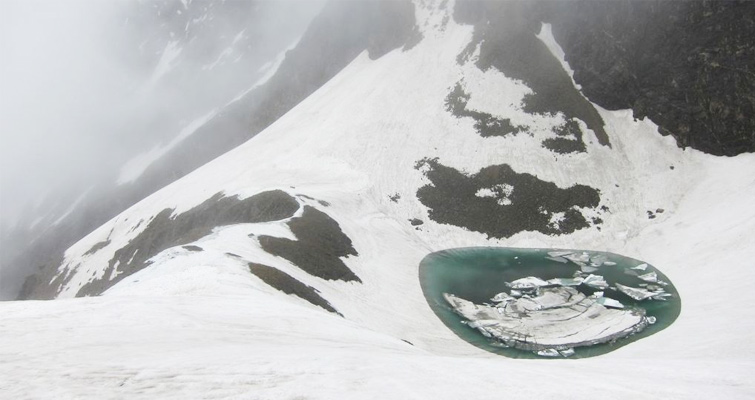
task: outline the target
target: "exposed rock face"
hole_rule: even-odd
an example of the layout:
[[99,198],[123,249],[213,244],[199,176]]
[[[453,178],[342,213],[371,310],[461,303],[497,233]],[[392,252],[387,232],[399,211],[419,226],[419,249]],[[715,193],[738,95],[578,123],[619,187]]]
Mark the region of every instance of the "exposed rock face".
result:
[[493,2],[459,1],[455,10],[455,20],[475,25],[475,39],[482,42],[478,66],[483,69],[494,66],[508,76],[522,80],[538,94],[550,94],[532,97],[529,107],[534,111],[561,110],[568,116],[581,119],[601,137],[602,122],[588,106],[582,103],[564,73],[557,68],[534,36],[542,22],[552,23],[554,36],[563,49],[576,81],[590,100],[608,109],[633,109],[637,118],[648,117],[659,126],[661,134],[673,136],[681,147],[691,147],[711,154],[729,156],[755,151],[755,71],[752,67],[755,51],[755,1],[612,1],[582,0],[578,1],[519,1]]
[[515,135],[526,130],[526,127],[512,125],[510,119],[504,119],[498,118],[488,113],[467,109],[467,105],[470,97],[464,90],[460,82],[453,89],[446,98],[446,109],[457,117],[472,117],[475,121],[474,127],[480,136],[485,137]]
[[311,275],[329,280],[362,281],[344,263],[340,258],[352,255],[358,255],[352,244],[351,240],[341,230],[337,222],[324,213],[310,206],[305,206],[301,217],[292,219],[288,224],[298,240],[293,240],[268,236],[259,236],[259,242],[263,249],[271,254],[277,255],[290,261]]
[[[523,133],[531,135],[530,127],[522,125],[513,125],[510,119],[497,117],[492,114],[468,109],[468,104],[470,96],[459,81],[447,96],[445,102],[447,111],[459,118],[470,117],[475,121],[474,128],[481,137],[503,137]],[[572,118],[560,125],[553,127],[552,131],[558,136],[543,140],[542,146],[558,154],[585,152],[586,148],[583,138],[583,133],[578,123]]]
[[423,170],[432,183],[419,189],[416,196],[429,210],[429,217],[435,221],[458,226],[484,233],[490,237],[505,238],[522,231],[537,231],[548,234],[565,234],[591,225],[579,209],[580,207],[597,208],[600,202],[599,190],[583,185],[577,185],[564,189],[557,187],[554,183],[541,180],[530,174],[514,172],[508,165],[497,165],[484,168],[476,174],[468,176],[452,168],[442,165],[437,159],[421,160],[416,166]]
[[531,113],[563,113],[567,121],[578,119],[584,121],[587,126],[595,132],[600,144],[611,145],[604,129],[604,122],[593,106],[575,87],[570,77],[543,42],[536,37],[541,27],[540,14],[536,2],[478,2],[462,1],[457,3],[454,15],[457,22],[475,25],[474,39],[459,57],[459,61],[464,61],[479,44],[480,50],[477,66],[483,70],[494,67],[508,77],[523,81],[534,92],[524,98],[524,111]]
[[567,60],[575,72],[575,79],[589,98],[607,109],[633,109],[636,118],[648,117],[659,126],[662,134],[674,136],[681,147],[690,147],[712,154],[730,156],[755,150],[755,70],[753,63],[755,56],[755,1],[635,1],[623,0],[609,2],[591,1],[571,2],[567,5],[556,4],[552,15],[554,35],[565,51]]
[[321,297],[316,289],[310,286],[306,285],[289,275],[275,268],[266,265],[254,263],[250,263],[249,266],[251,272],[267,284],[274,288],[287,294],[292,294],[305,300],[328,311],[342,316],[328,301]]
[[[261,193],[243,200],[233,197],[225,197],[221,194],[216,195],[190,210],[175,216],[172,209],[165,209],[153,218],[142,232],[122,248],[116,250],[102,278],[92,280],[80,288],[76,296],[98,295],[125,278],[139,271],[149,265],[149,259],[168,248],[193,242],[211,233],[213,228],[232,224],[274,221],[292,217],[299,207],[298,201],[283,191],[276,190]],[[66,282],[65,274],[59,273],[59,264],[54,264],[26,282],[20,295],[20,299],[54,298]],[[98,243],[89,252],[95,252],[105,247]],[[189,246],[188,251],[202,251],[198,246]],[[66,268],[76,268],[67,264]],[[57,277],[52,283],[47,283]]]

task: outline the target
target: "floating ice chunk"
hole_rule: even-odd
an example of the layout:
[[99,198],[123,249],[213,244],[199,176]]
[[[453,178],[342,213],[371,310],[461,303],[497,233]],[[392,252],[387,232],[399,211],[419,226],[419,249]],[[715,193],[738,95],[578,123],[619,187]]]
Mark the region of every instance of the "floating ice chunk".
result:
[[546,349],[537,351],[536,354],[540,356],[549,357],[556,357],[560,355],[559,351],[551,348],[552,349]]
[[561,263],[568,263],[568,260],[562,257],[553,257],[549,256],[544,258],[553,261],[555,261]]
[[653,283],[657,282],[657,276],[656,272],[651,272],[646,274],[640,275],[637,277],[647,282],[649,282]]
[[490,320],[482,319],[480,320],[469,321],[468,320],[467,325],[472,328],[477,328],[477,329],[496,325],[499,323],[498,322],[494,320]]
[[646,263],[644,263],[637,266],[631,268],[631,269],[645,271],[648,266],[648,264]]
[[649,324],[653,324],[656,323],[657,320],[656,317],[652,316],[648,316],[647,319],[647,320]]
[[548,282],[536,277],[530,276],[528,277],[522,278],[514,281],[509,284],[512,289],[519,290],[523,290],[532,289],[548,285]]
[[672,295],[671,293],[667,293],[664,292],[660,293],[654,293],[654,295],[650,298],[654,300],[659,300],[666,301],[667,296],[668,297],[672,297]]
[[598,303],[606,307],[616,308],[619,309],[623,309],[624,305],[620,302],[614,299],[613,299],[606,297],[600,297],[595,301]]
[[607,256],[600,254],[593,256],[590,258],[590,262],[592,266],[600,266],[604,264],[607,260]]
[[572,287],[538,287],[536,296],[518,298],[499,306],[480,305],[447,293],[442,294],[456,312],[467,320],[467,326],[478,331],[486,337],[493,337],[506,346],[532,351],[542,357],[571,356],[570,348],[608,342],[641,331],[648,323],[645,314],[625,309],[619,310],[600,305],[595,299],[589,298]]
[[659,293],[649,291],[641,288],[635,288],[627,286],[617,283],[616,286],[618,290],[632,298],[636,300],[644,300],[653,297]]
[[595,272],[599,270],[598,269],[597,267],[582,265],[580,268],[582,272],[589,273]]
[[504,292],[503,292],[496,294],[492,299],[491,297],[491,301],[501,303],[499,302],[504,302],[512,298],[510,295]]
[[609,285],[605,280],[603,276],[590,274],[584,279],[583,283],[588,286],[600,289],[606,289]]
[[595,298],[600,298],[604,296],[604,292],[602,291],[596,291],[590,296],[588,297],[592,298],[597,299]]
[[561,257],[573,254],[573,252],[571,251],[551,251],[547,254],[551,257]]
[[580,285],[583,281],[584,279],[580,277],[576,277],[572,279],[568,278],[556,278],[548,280],[547,283],[552,285],[569,286],[576,286]]
[[522,296],[522,292],[518,290],[512,289],[510,292],[511,296],[515,297],[517,298]]
[[610,261],[606,261],[602,264],[609,266],[614,266],[618,263]]
[[566,255],[563,257],[579,265],[582,265],[590,261],[590,259],[589,254],[585,253],[579,254],[575,254],[571,253],[573,254]]
[[569,357],[575,354],[575,352],[573,348],[567,348],[569,349],[561,350],[558,352],[564,357]]
[[579,261],[569,260],[574,264],[575,264],[580,267],[584,267],[588,265],[587,264]]

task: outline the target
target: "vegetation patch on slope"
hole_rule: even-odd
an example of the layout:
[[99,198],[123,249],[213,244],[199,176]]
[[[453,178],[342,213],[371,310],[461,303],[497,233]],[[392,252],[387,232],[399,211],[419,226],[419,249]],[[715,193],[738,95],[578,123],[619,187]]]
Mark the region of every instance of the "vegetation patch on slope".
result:
[[294,218],[287,223],[298,240],[259,235],[258,240],[264,251],[288,260],[309,274],[328,280],[361,281],[344,263],[340,258],[352,255],[358,255],[352,244],[351,240],[343,233],[337,222],[324,213],[310,206],[305,206],[301,217]]
[[343,316],[328,301],[321,297],[316,289],[310,286],[306,285],[289,275],[273,267],[261,264],[253,263],[249,263],[250,271],[264,282],[274,288],[287,294],[292,294],[328,311]]
[[474,175],[468,175],[441,164],[437,159],[422,159],[415,167],[422,170],[431,183],[418,189],[417,196],[420,202],[429,208],[429,217],[436,222],[458,226],[497,238],[506,238],[523,231],[536,231],[551,235],[566,234],[592,225],[579,208],[598,208],[600,201],[599,190],[583,185],[577,185],[564,189],[557,187],[554,183],[541,180],[533,175],[516,172],[506,164],[486,167]]

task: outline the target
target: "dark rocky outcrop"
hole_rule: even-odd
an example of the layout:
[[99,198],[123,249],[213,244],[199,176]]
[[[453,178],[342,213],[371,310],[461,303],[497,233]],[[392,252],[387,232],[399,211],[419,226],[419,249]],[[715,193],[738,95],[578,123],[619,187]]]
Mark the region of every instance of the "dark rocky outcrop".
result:
[[[529,126],[513,125],[510,119],[497,118],[491,114],[469,109],[467,107],[470,95],[465,92],[461,82],[458,82],[445,99],[446,109],[456,117],[470,117],[475,121],[474,128],[481,137],[502,137],[524,133],[532,135]],[[556,153],[563,154],[587,151],[582,138],[583,134],[579,125],[575,119],[568,119],[565,123],[554,128],[554,132],[558,137],[543,140],[542,146]]]
[[[195,241],[211,233],[214,228],[233,224],[275,221],[291,217],[299,208],[298,202],[284,191],[276,190],[261,193],[242,200],[236,197],[225,197],[219,193],[197,206],[179,215],[173,215],[174,209],[166,209],[153,217],[145,229],[125,246],[115,251],[101,279],[93,279],[78,290],[77,296],[98,295],[125,278],[139,271],[149,265],[149,259],[166,249]],[[65,280],[56,280],[51,285],[44,284],[57,274],[59,264],[51,264],[51,267],[40,272],[38,277],[30,278],[20,297],[24,299],[37,298],[52,298],[58,293]],[[185,246],[191,251],[202,248],[195,246]]]
[[755,73],[755,41],[755,1],[685,1],[579,0],[575,1],[458,1],[454,16],[458,22],[475,24],[475,39],[460,57],[462,61],[481,41],[480,68],[495,67],[508,76],[524,81],[536,93],[526,104],[530,110],[541,112],[563,111],[567,117],[581,119],[606,143],[599,115],[579,97],[562,69],[546,54],[547,50],[534,36],[542,22],[551,22],[554,36],[565,52],[566,60],[574,71],[574,78],[587,98],[607,109],[633,109],[636,118],[648,117],[659,126],[660,134],[673,136],[680,147],[691,147],[710,154],[730,156],[755,151]]
[[269,253],[287,259],[309,274],[328,280],[361,281],[344,263],[340,258],[352,255],[359,255],[353,247],[351,240],[342,232],[338,223],[324,213],[310,206],[305,206],[301,217],[295,218],[287,223],[298,240],[265,236],[259,236],[259,242],[263,249]]
[[292,294],[326,310],[341,316],[344,316],[334,308],[328,301],[321,297],[316,289],[310,286],[306,285],[287,274],[275,268],[266,265],[254,263],[249,263],[250,270],[253,274],[272,287],[287,294]]
[[530,174],[514,172],[508,165],[490,166],[473,175],[466,175],[452,168],[443,165],[436,159],[427,159],[419,161],[416,168],[424,170],[431,183],[418,189],[417,198],[429,209],[428,216],[436,222],[458,226],[486,234],[490,237],[505,238],[523,231],[536,231],[552,235],[569,233],[591,225],[579,209],[585,207],[597,209],[600,202],[599,190],[583,185],[577,185],[564,189],[558,187],[553,183],[541,180]]
[[455,117],[472,117],[475,121],[474,127],[480,136],[485,137],[515,135],[526,130],[526,127],[518,126],[513,126],[510,119],[504,119],[498,118],[488,113],[468,109],[467,104],[470,98],[459,81],[447,96],[445,102],[447,111],[451,112]]
[[417,227],[415,226],[420,226],[424,224],[425,223],[421,220],[417,218],[411,218],[413,219],[409,219],[409,221],[411,225]]
[[572,119],[557,127],[553,130],[559,137],[546,139],[542,142],[542,146],[556,153],[563,154],[582,152],[586,152],[586,147],[582,137],[582,132],[577,122]]
[[580,119],[595,132],[600,144],[611,146],[604,128],[604,122],[591,103],[575,88],[571,78],[546,46],[536,36],[541,27],[541,12],[537,2],[527,2],[509,1],[499,2],[461,1],[456,4],[453,16],[457,22],[475,25],[474,38],[467,48],[459,57],[459,62],[465,62],[476,47],[480,45],[480,54],[476,64],[480,69],[485,70],[494,67],[508,77],[521,80],[534,92],[524,97],[524,111],[531,113],[563,113],[567,120]]
[[589,98],[607,109],[633,109],[636,118],[648,117],[659,126],[661,134],[673,136],[681,147],[691,147],[711,154],[728,156],[755,151],[755,40],[755,1],[634,1],[622,0],[609,2],[587,1],[556,7],[552,15],[554,35],[565,51],[567,60],[575,72],[575,79]]

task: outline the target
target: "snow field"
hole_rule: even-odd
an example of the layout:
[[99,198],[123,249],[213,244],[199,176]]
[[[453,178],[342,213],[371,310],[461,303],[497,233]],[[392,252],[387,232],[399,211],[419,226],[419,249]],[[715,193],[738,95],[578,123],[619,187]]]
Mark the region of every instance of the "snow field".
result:
[[[425,27],[425,40],[407,52],[396,50],[374,61],[363,53],[337,76],[255,138],[138,203],[67,250],[64,274],[74,274],[60,298],[71,297],[91,276],[101,277],[113,253],[140,233],[151,216],[171,206],[180,214],[219,192],[246,197],[265,190],[282,189],[293,195],[302,193],[331,204],[327,207],[302,199],[336,219],[360,255],[344,259],[364,284],[324,281],[306,274],[287,261],[264,253],[249,233],[292,237],[284,222],[239,225],[216,229],[213,234],[194,243],[206,251],[193,253],[175,247],[156,256],[152,266],[126,279],[100,297],[39,302],[0,303],[0,390],[13,398],[386,398],[445,398],[508,396],[547,398],[751,398],[755,391],[749,372],[755,369],[755,346],[749,338],[755,326],[753,282],[755,253],[750,236],[755,230],[755,155],[720,158],[677,148],[672,138],[660,136],[651,121],[634,121],[630,111],[601,111],[613,148],[601,147],[591,133],[585,134],[587,153],[562,156],[541,148],[537,137],[482,138],[474,131],[472,119],[457,119],[445,110],[444,98],[462,76],[471,98],[469,106],[498,116],[527,118],[545,129],[559,117],[523,116],[515,104],[524,90],[497,71],[479,71],[472,64],[458,65],[455,58],[472,38],[471,27],[456,25],[451,18],[443,31]],[[431,311],[420,290],[416,269],[423,257],[432,251],[465,246],[547,247],[604,250],[647,261],[666,273],[682,295],[682,314],[668,329],[605,355],[587,360],[514,360],[488,354],[455,337]],[[429,181],[413,165],[423,157],[438,157],[441,163],[472,174],[487,165],[505,163],[564,188],[578,183],[596,187],[610,210],[599,230],[593,227],[560,237],[525,231],[507,239],[489,239],[483,234],[433,222],[414,194]],[[318,290],[346,319],[269,288],[226,252],[278,268]],[[439,12],[418,8],[418,18],[439,19]],[[110,244],[92,255],[82,254],[109,237]],[[425,221],[418,230],[407,222],[411,217]],[[666,209],[649,221],[646,210]],[[401,197],[396,203],[388,198],[397,192]]]

